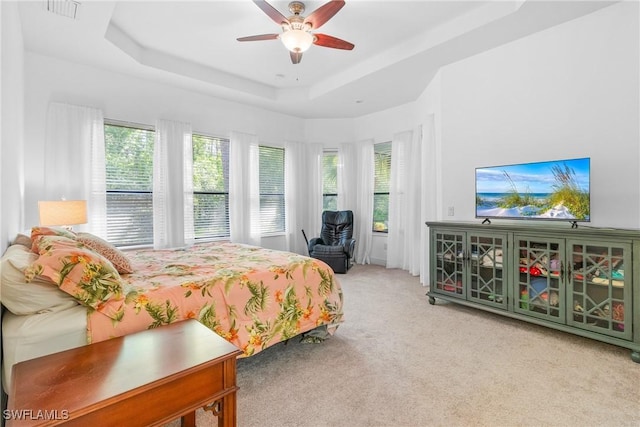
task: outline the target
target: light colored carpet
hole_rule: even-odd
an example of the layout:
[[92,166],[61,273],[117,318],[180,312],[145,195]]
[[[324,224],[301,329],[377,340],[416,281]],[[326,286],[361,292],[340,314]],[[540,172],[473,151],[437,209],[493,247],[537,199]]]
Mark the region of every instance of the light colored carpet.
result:
[[[431,306],[419,281],[404,271],[357,265],[345,275],[339,275],[345,298],[345,322],[333,337],[320,344],[305,344],[295,340],[272,347],[252,357],[238,360],[238,423],[239,427],[303,426],[640,426],[640,365],[630,360],[629,350],[441,301]],[[198,411],[198,426],[216,426],[216,420],[210,414]],[[179,426],[177,420],[169,426]]]

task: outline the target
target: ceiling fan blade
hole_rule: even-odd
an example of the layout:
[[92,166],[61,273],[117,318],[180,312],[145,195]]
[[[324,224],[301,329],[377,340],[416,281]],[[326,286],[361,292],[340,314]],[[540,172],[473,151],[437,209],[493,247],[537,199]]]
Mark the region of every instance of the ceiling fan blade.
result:
[[263,34],[261,35],[247,36],[245,37],[237,38],[237,41],[252,41],[271,40],[279,38],[279,34]]
[[291,60],[293,64],[297,64],[301,62],[302,56],[302,52],[296,52],[290,51],[290,54]]
[[345,1],[331,1],[318,8],[307,17],[305,18],[304,22],[309,23],[312,27],[312,29],[317,29],[319,28],[330,19],[345,5]]
[[289,23],[288,19],[283,15],[276,9],[264,0],[253,0],[254,3],[278,25],[282,25],[284,23]]
[[338,49],[348,50],[352,50],[355,46],[351,43],[335,37],[324,34],[314,33],[315,38],[313,43],[316,45],[326,47]]

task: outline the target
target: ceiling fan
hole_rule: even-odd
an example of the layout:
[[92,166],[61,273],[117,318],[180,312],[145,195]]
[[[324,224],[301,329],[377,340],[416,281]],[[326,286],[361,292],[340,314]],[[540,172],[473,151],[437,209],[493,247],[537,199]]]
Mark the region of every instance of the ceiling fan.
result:
[[329,35],[310,32],[319,28],[330,19],[345,5],[345,1],[330,1],[317,9],[305,18],[302,14],[305,10],[305,4],[299,1],[291,1],[288,6],[292,15],[287,18],[267,2],[263,0],[252,0],[255,4],[282,28],[283,32],[279,34],[266,34],[243,37],[236,39],[240,41],[254,41],[280,39],[289,51],[292,63],[296,64],[300,63],[303,53],[313,44],[320,46],[338,49],[349,50],[354,49],[354,44]]

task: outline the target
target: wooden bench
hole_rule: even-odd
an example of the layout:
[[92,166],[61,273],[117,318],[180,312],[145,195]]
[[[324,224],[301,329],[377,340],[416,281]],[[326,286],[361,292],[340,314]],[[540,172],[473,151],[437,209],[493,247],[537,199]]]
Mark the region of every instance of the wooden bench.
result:
[[26,361],[14,365],[12,373],[12,388],[5,417],[7,426],[88,426],[92,425],[135,426],[163,425],[182,416],[182,426],[195,426],[195,411],[203,406],[218,417],[218,427],[236,426],[236,357],[242,352],[196,320],[188,320]]

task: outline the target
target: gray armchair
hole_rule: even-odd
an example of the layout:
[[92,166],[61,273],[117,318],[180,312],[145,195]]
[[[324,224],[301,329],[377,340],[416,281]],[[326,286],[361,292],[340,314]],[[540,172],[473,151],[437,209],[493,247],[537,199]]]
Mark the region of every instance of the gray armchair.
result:
[[322,214],[322,227],[320,237],[312,238],[308,243],[309,256],[323,261],[329,265],[336,273],[346,273],[351,266],[355,248],[355,240],[352,238],[353,234],[353,212],[349,210],[343,211],[324,211]]

